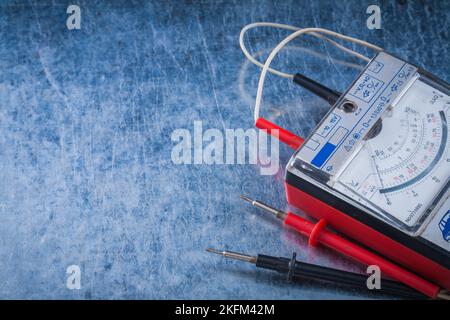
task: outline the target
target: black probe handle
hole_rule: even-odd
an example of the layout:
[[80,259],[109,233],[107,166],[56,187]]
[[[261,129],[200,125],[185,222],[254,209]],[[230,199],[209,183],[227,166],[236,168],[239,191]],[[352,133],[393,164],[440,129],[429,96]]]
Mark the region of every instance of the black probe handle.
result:
[[327,101],[330,105],[334,105],[341,95],[341,93],[337,91],[330,89],[319,83],[299,73],[296,73],[293,78],[293,82],[303,87],[311,92]]
[[283,273],[288,274],[288,279],[297,282],[301,282],[301,279],[309,279],[357,288],[364,289],[370,292],[377,292],[383,294],[391,294],[404,297],[422,299],[426,298],[423,294],[401,283],[395,281],[382,279],[381,282],[381,289],[368,290],[367,283],[368,276],[364,275],[316,265],[302,262],[295,260],[295,253],[292,259],[262,255],[257,256],[256,266],[277,271]]

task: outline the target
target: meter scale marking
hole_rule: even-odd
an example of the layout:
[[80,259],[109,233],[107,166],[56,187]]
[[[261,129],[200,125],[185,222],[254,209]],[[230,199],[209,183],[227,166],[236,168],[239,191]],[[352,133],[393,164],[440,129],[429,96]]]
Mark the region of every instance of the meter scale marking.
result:
[[[426,127],[425,121],[423,121],[422,126],[422,130],[421,135],[416,134],[420,129],[411,129],[414,125],[408,119],[403,121],[400,127],[406,128],[406,132],[402,135],[400,135],[401,141],[397,142],[398,147],[387,148],[381,153],[377,153],[372,151],[370,153],[375,163],[377,159],[383,161],[395,156],[399,157],[402,161],[399,163],[388,168],[379,170],[379,174],[387,174],[396,170],[402,167],[412,159],[418,153],[423,140],[425,135]],[[410,134],[415,135],[419,140],[414,147],[413,145],[414,150],[411,151],[409,156],[404,159],[398,156],[401,151],[403,146],[407,143]],[[415,112],[412,108],[408,112]],[[389,151],[389,153],[385,153],[385,150]]]
[[443,155],[445,150],[448,137],[447,124],[445,114],[442,110],[439,113],[442,123],[442,132],[441,143],[438,151],[435,157],[426,169],[416,176],[410,180],[402,184],[392,187],[381,189],[378,191],[383,194],[386,193],[391,193],[408,187],[412,185],[421,180],[430,173],[437,163],[439,162]]
[[[445,152],[448,136],[446,116],[444,111],[439,111],[435,113],[426,114],[424,118],[411,107],[406,107],[405,113],[413,116],[412,123],[406,119],[401,120],[405,125],[400,126],[406,128],[406,132],[398,134],[398,140],[391,140],[390,134],[377,138],[376,149],[371,148],[372,143],[367,141],[365,145],[366,153],[366,157],[371,159],[372,166],[375,166],[373,171],[370,175],[377,176],[379,187],[373,186],[373,191],[377,190],[380,193],[393,193],[407,187],[420,182],[428,175],[440,160]],[[384,162],[389,159],[398,163],[387,166]],[[389,141],[394,141],[389,145],[384,146],[378,144]],[[413,160],[424,151],[425,153],[421,159]],[[352,183],[353,188],[360,189],[361,185]],[[400,155],[401,150],[408,153],[409,155]],[[367,180],[369,177],[365,179],[356,179],[359,181]],[[408,147],[405,142],[410,142]],[[395,176],[395,172],[400,172],[396,175]],[[405,139],[406,135],[410,137]],[[385,181],[386,178],[391,181]],[[393,128],[391,122],[390,127]]]
[[417,79],[399,101],[393,105],[391,110],[386,110],[381,131],[376,135],[367,139],[351,161],[346,166],[339,178],[334,188],[370,208],[379,215],[401,224],[411,230],[418,228],[418,222],[432,204],[440,199],[436,195],[448,192],[447,182],[449,178],[450,148],[450,137],[448,120],[450,115],[448,106],[450,101],[446,95],[440,95],[427,84]]

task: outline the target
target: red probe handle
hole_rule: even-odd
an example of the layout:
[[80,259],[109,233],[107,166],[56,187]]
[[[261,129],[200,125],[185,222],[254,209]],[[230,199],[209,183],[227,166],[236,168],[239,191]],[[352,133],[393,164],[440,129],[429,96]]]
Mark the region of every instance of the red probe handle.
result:
[[255,125],[257,128],[265,130],[271,135],[278,139],[292,148],[296,150],[303,144],[304,140],[300,137],[286,130],[267,120],[263,118],[259,118],[256,122]]
[[[369,251],[335,234],[324,228],[316,228],[314,239],[318,242],[365,265],[377,265],[383,273],[398,281],[403,283],[432,298],[436,298],[441,288],[427,281],[412,273]],[[284,220],[285,224],[290,226],[300,233],[309,237],[315,228],[315,224],[294,214],[289,212]]]

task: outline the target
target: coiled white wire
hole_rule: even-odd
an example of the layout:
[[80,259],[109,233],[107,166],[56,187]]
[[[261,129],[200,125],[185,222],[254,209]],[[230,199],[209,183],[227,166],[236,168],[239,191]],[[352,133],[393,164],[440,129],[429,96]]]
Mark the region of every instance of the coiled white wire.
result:
[[[282,24],[267,22],[258,22],[247,25],[243,28],[240,33],[239,41],[241,49],[246,57],[253,63],[262,69],[258,85],[254,111],[254,118],[255,122],[259,118],[259,114],[262,97],[264,83],[267,71],[282,77],[292,79],[294,75],[286,73],[270,68],[270,64],[281,49],[292,40],[304,34],[309,34],[326,41],[346,52],[366,61],[370,60],[369,58],[361,54],[343,46],[333,40],[328,38],[324,34],[343,40],[358,44],[369,48],[376,51],[382,51],[382,48],[362,40],[340,34],[336,32],[321,28],[308,28],[302,29],[293,26]],[[280,42],[271,52],[264,64],[254,58],[248,51],[244,43],[244,36],[247,31],[253,28],[264,26],[285,29],[295,31]]]

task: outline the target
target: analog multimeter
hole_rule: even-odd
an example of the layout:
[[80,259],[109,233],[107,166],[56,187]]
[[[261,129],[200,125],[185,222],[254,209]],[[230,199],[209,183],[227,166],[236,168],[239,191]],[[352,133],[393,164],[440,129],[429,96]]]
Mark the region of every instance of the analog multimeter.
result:
[[449,289],[450,285],[450,155],[449,123],[450,119],[450,85],[413,65],[385,52],[380,52],[366,67],[349,89],[343,94],[330,111],[292,157],[286,170],[286,189],[288,202],[313,216],[326,219],[334,228],[407,268]]

